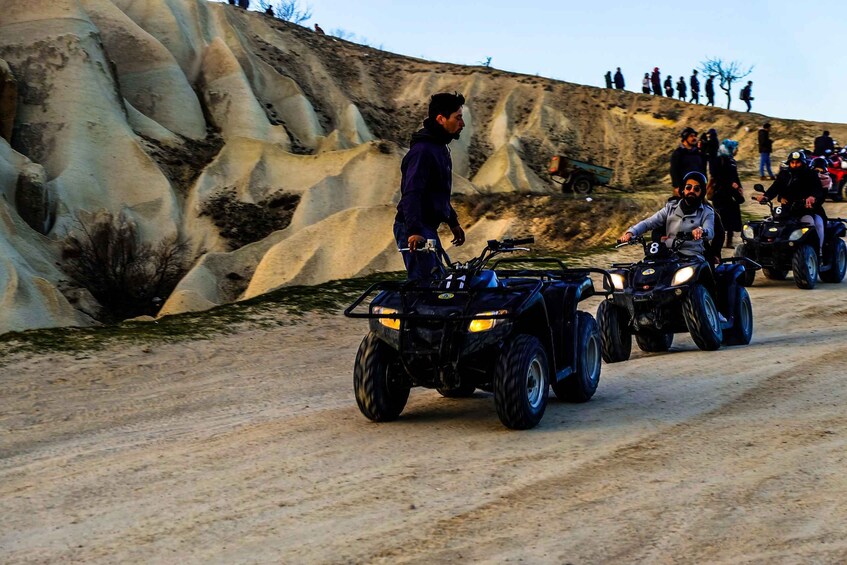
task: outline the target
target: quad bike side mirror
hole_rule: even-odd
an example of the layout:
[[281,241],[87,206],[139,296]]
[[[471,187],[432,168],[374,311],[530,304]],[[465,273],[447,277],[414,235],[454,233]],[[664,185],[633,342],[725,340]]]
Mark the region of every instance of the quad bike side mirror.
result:
[[763,185],[759,183],[758,183],[753,186],[754,191],[763,193],[765,190]]

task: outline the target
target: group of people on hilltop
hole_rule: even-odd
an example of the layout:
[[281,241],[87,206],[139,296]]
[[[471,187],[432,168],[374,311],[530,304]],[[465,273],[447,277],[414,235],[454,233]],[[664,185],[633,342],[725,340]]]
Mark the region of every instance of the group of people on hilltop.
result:
[[[673,193],[664,207],[651,217],[627,229],[621,237],[622,242],[657,228],[664,230],[666,245],[671,246],[675,234],[684,230],[691,233],[693,240],[685,242],[680,249],[681,253],[698,256],[714,264],[720,259],[722,245],[732,249],[734,234],[742,230],[740,207],[745,198],[735,159],[739,143],[731,139],[721,140],[713,127],[701,137],[693,127],[685,127],[680,134],[680,142],[670,157],[670,174]],[[436,253],[414,253],[431,242],[440,250],[441,246],[437,231],[441,223],[447,223],[453,236],[452,243],[458,247],[465,242],[465,234],[450,200],[452,188],[452,160],[448,145],[459,137],[464,127],[463,114],[464,97],[457,93],[440,93],[432,96],[422,128],[411,136],[410,149],[401,162],[401,195],[393,229],[396,243],[402,252],[409,279],[428,280],[434,276],[438,261]],[[769,123],[765,123],[759,131],[760,175],[775,182],[758,199],[763,202],[778,200],[785,204],[802,204],[802,219],[814,224],[819,236],[819,241],[823,242],[824,192],[818,174],[808,165],[802,152],[796,151],[789,154],[785,167],[775,178],[770,169],[770,155],[772,148]],[[827,144],[827,131],[819,143]]]
[[[672,98],[676,97],[680,100],[696,104],[700,103],[701,84],[698,70],[694,69],[687,82],[682,75],[674,84],[672,75],[668,74],[663,82],[661,78],[660,68],[655,67],[652,72],[645,73],[642,82],[642,93]],[[624,89],[625,81],[619,66],[614,76],[609,70],[604,77],[607,88]],[[714,106],[715,89],[714,80],[718,75],[709,75],[704,84],[704,91],[706,98],[706,105]],[[748,113],[751,109],[752,93],[752,81],[748,81],[741,91],[739,97],[746,103]]]

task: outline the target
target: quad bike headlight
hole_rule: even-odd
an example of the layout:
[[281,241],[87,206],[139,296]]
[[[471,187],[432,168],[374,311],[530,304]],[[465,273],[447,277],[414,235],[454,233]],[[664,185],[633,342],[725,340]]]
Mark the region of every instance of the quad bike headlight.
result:
[[672,286],[680,285],[688,281],[695,274],[695,269],[691,266],[687,266],[678,270],[674,275],[672,282]]
[[615,290],[624,290],[626,282],[624,276],[619,273],[609,273]]
[[743,226],[742,233],[744,238],[747,239],[754,239],[755,236],[753,228],[750,225],[746,224],[744,225]]
[[[478,318],[471,321],[468,327],[468,331],[474,333],[489,331],[499,324],[505,321],[503,318]],[[507,309],[494,311],[480,312],[475,315],[479,316],[491,316],[504,315],[508,313]]]
[[805,227],[793,231],[790,235],[789,237],[789,241],[795,241],[799,239],[806,233],[807,233],[810,228],[806,227]]
[[[389,318],[379,318],[378,320],[380,324],[391,329],[398,330],[400,329],[400,320],[397,318]],[[372,309],[372,313],[380,315],[384,315],[399,314],[396,309],[378,306],[374,306]]]

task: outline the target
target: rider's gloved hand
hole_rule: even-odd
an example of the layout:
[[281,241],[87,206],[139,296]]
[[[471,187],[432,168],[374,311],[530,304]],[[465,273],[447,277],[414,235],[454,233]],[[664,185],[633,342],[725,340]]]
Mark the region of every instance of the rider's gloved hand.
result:
[[621,243],[625,243],[629,241],[633,237],[632,233],[627,231],[620,237],[620,241]]
[[692,230],[692,236],[694,240],[700,240],[703,236],[704,231],[701,227],[697,227]]
[[420,235],[410,235],[408,238],[408,246],[411,251],[415,251],[419,249],[424,247],[426,241],[424,237]]
[[811,196],[810,196],[805,199],[805,204],[806,208],[812,208],[816,201],[815,197]]
[[451,226],[450,228],[452,233],[454,237],[451,241],[451,243],[457,246],[461,246],[465,241],[465,234],[461,226],[457,224],[456,226]]

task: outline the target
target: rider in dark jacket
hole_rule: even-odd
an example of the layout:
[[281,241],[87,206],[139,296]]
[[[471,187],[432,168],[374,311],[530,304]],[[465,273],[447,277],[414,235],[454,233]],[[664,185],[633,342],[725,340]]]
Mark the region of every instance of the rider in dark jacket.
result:
[[758,200],[762,203],[776,199],[789,206],[791,211],[803,221],[814,223],[819,239],[820,245],[823,246],[825,212],[823,206],[825,194],[819,178],[815,171],[809,168],[802,153],[798,151],[790,153],[787,162],[788,168],[780,171],[774,182]]

